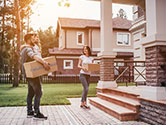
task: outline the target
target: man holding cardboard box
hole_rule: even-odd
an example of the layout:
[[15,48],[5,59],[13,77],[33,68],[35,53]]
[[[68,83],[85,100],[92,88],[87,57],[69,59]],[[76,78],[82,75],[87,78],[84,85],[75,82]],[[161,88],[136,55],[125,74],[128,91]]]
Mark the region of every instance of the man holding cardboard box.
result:
[[[41,64],[43,65],[43,66],[46,70],[50,70],[50,68],[49,63],[45,61],[45,60],[41,58],[40,53],[38,53],[34,50],[35,42],[34,34],[26,34],[24,38],[26,44],[21,47],[21,57],[22,71],[24,75],[25,76],[28,83],[28,87],[27,104],[27,117],[33,117],[33,115],[35,119],[47,119],[47,117],[43,115],[40,111],[39,107],[40,105],[40,101],[42,94],[42,90],[41,81],[40,77],[31,78],[27,78],[25,72],[24,66],[22,65],[26,62],[29,62],[35,60]],[[34,112],[32,108],[32,103],[33,97],[35,97],[34,100]]]

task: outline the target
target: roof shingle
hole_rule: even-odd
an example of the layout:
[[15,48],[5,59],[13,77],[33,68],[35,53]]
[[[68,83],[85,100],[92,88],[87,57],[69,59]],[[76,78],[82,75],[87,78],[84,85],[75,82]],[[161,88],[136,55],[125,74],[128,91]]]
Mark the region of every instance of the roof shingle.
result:
[[[67,48],[69,49],[63,49],[59,50],[61,49],[54,47],[56,48],[50,49],[49,50],[49,54],[60,55],[81,55],[82,53],[82,49],[70,48],[72,49]],[[92,51],[92,55],[96,56],[99,51]]]
[[[82,19],[66,18],[59,18],[58,20],[62,28],[88,28],[86,27],[100,28],[100,21],[98,20]],[[129,29],[131,26],[132,25],[130,20],[124,19],[120,17],[115,17],[117,18],[113,18],[113,28],[116,29]]]

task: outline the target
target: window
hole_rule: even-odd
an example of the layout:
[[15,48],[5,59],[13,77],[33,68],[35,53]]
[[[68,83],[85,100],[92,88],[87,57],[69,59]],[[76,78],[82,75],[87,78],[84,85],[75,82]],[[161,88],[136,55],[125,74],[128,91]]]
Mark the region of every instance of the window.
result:
[[84,32],[77,32],[77,45],[84,45]]
[[128,33],[119,33],[118,31],[117,36],[117,45],[130,45],[130,34]]
[[64,60],[64,69],[73,69],[73,60]]

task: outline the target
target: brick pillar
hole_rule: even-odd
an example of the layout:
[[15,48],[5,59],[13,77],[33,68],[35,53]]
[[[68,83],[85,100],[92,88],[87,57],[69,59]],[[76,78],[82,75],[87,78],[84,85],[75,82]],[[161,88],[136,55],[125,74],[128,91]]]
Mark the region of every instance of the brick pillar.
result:
[[146,50],[145,55],[146,53],[146,83],[147,85],[156,86],[160,86],[161,84],[161,82],[166,82],[166,68],[162,67],[162,66],[166,65],[166,46],[153,46],[151,47],[147,47]]
[[98,83],[97,87],[102,89],[109,88],[113,88],[117,87],[117,84],[115,80],[114,79],[114,58],[117,56],[113,55],[115,56],[110,57],[112,56],[108,57],[101,57],[100,60],[101,60],[100,63],[100,81]]
[[102,58],[100,64],[100,80],[103,81],[114,81],[114,59],[110,58]]

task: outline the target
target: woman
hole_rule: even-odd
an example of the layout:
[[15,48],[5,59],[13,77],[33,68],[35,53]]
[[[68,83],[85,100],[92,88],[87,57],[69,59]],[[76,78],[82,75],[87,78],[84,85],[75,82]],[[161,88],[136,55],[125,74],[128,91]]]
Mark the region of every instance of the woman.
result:
[[87,99],[88,89],[90,81],[90,72],[87,71],[87,69],[85,69],[84,64],[88,63],[92,63],[93,61],[93,57],[91,57],[91,51],[89,47],[90,46],[84,46],[83,49],[83,55],[80,56],[78,64],[78,68],[82,69],[80,71],[80,80],[83,86],[83,90],[82,95],[81,103],[80,107],[83,108],[85,108],[90,109],[90,108],[87,104]]

